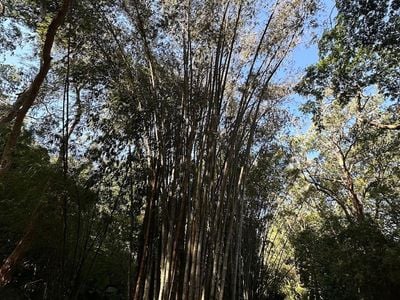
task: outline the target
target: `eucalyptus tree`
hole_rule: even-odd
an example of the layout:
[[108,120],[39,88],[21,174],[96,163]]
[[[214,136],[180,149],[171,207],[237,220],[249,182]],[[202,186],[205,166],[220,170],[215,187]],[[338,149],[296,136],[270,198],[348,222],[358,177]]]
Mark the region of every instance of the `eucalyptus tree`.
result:
[[52,19],[47,28],[41,52],[40,62],[40,68],[32,81],[24,91],[20,93],[8,112],[1,118],[1,124],[5,124],[13,122],[11,128],[8,138],[3,147],[0,165],[0,176],[4,175],[10,167],[14,150],[23,125],[24,120],[28,112],[34,103],[39,93],[40,88],[44,81],[51,65],[51,52],[58,29],[62,25],[70,7],[72,1],[65,0],[61,5]]
[[[86,1],[72,4],[67,1],[60,4],[44,1],[31,2],[19,1],[15,3],[5,3],[6,10],[5,21],[1,23],[5,30],[2,40],[3,49],[11,51],[25,51],[19,46],[9,39],[18,38],[25,42],[32,36],[36,38],[30,51],[39,53],[40,66],[38,70],[29,65],[32,69],[27,72],[33,79],[25,78],[23,82],[19,82],[14,70],[11,66],[2,65],[3,75],[7,80],[4,84],[4,106],[2,112],[1,126],[6,128],[1,134],[7,137],[1,144],[4,160],[4,174],[19,165],[12,165],[12,153],[18,145],[18,137],[23,125],[30,127],[39,143],[46,146],[50,153],[59,157],[57,163],[64,172],[65,190],[59,192],[56,200],[59,205],[59,220],[62,224],[61,235],[63,239],[60,243],[65,250],[58,254],[63,266],[70,263],[67,259],[70,250],[76,252],[70,264],[75,265],[75,259],[80,260],[76,250],[67,249],[68,244],[84,242],[86,238],[84,230],[86,220],[81,220],[86,212],[80,208],[76,195],[68,189],[70,179],[80,181],[81,172],[87,172],[87,163],[78,164],[76,160],[84,150],[81,145],[75,145],[80,142],[79,138],[84,132],[84,124],[90,114],[96,111],[92,108],[100,104],[105,94],[104,90],[110,85],[110,73],[116,78],[106,59],[102,55],[94,56],[94,45],[96,51],[101,51],[97,45],[103,45],[110,39],[104,35],[110,31],[98,23],[105,11],[111,11],[114,4]],[[26,220],[27,226],[15,248],[4,262],[1,269],[2,286],[11,282],[11,275],[19,262],[21,262],[30,248],[34,237],[40,229],[37,216],[47,212],[45,202],[47,190],[36,200],[36,208]],[[25,83],[28,87],[22,94],[12,85],[15,81],[22,90]],[[49,177],[48,182],[49,190],[58,184]],[[78,238],[75,235],[75,222],[82,222],[77,230]],[[31,119],[23,124],[28,114]],[[69,152],[73,152],[73,158],[69,158]],[[92,17],[82,19],[84,14]],[[87,226],[93,226],[90,219]],[[103,227],[100,222],[96,226]],[[109,44],[109,49],[115,45]],[[8,37],[7,33],[14,33]],[[100,40],[99,35],[105,38]]]
[[[295,152],[292,167],[301,173],[291,190],[292,198],[306,207],[308,212],[304,212],[303,219],[308,222],[301,222],[290,236],[291,242],[295,249],[294,258],[302,281],[312,297],[343,299],[363,297],[368,298],[396,298],[398,289],[396,279],[399,262],[396,258],[399,248],[398,239],[399,235],[398,204],[400,188],[398,174],[399,157],[396,150],[399,145],[399,132],[390,130],[378,130],[369,124],[374,120],[390,118],[390,114],[386,110],[384,95],[379,95],[361,99],[354,97],[344,107],[335,99],[329,99],[330,91],[328,90],[319,114],[319,123],[314,125],[301,137],[293,138],[292,145]],[[373,273],[375,277],[368,275]]]
[[[39,70],[32,81],[24,91],[20,93],[10,108],[1,119],[2,126],[11,122],[10,131],[5,141],[2,146],[2,153],[0,165],[0,176],[3,176],[9,169],[11,165],[13,153],[17,144],[17,141],[22,129],[24,120],[29,110],[32,106],[38,95],[40,88],[43,83],[50,68],[51,60],[51,52],[57,31],[64,21],[69,9],[70,1],[64,1],[52,19],[47,28],[41,53],[41,62]],[[21,255],[25,250],[28,243],[20,243],[9,257],[4,262],[0,270],[0,274],[1,286],[9,282],[11,274],[15,265],[19,260]],[[27,236],[26,241],[31,240]]]
[[400,9],[397,1],[374,1],[360,0],[344,1],[336,0],[337,15],[333,28],[326,30],[319,43],[319,52],[320,58],[318,63],[308,68],[307,73],[297,88],[301,94],[312,96],[307,105],[307,110],[317,117],[327,88],[331,90],[334,97],[342,104],[350,102],[353,97],[365,98],[373,94],[379,94],[384,96],[388,105],[388,110],[391,114],[390,118],[382,120],[378,117],[374,120],[370,120],[370,125],[379,129],[395,130],[400,128],[397,113],[399,108],[400,72],[400,57],[398,52],[400,37]]
[[[357,98],[353,98],[344,109],[335,101],[327,101],[323,104],[320,115],[320,128],[313,125],[304,137],[295,139],[293,143],[300,154],[297,161],[306,181],[318,191],[328,206],[337,207],[349,221],[362,220],[367,216],[381,222],[384,229],[397,227],[388,220],[394,220],[391,209],[397,206],[399,187],[397,183],[397,162],[399,158],[395,150],[398,145],[398,132],[387,131],[379,132],[368,124],[379,117],[384,120],[388,114],[385,110],[383,96],[369,97],[362,102]],[[362,110],[358,109],[360,104],[364,106]]]
[[[307,73],[297,87],[298,92],[310,98],[303,108],[304,112],[313,114],[314,123],[305,135],[292,138],[293,159],[290,172],[299,172],[298,179],[288,192],[292,200],[306,207],[307,211],[289,236],[291,244],[295,251],[293,256],[298,274],[310,297],[343,299],[354,298],[396,298],[398,287],[394,279],[399,263],[395,256],[398,251],[398,199],[399,195],[398,174],[398,157],[396,149],[398,145],[398,86],[399,66],[398,43],[399,9],[398,4],[392,1],[336,1],[337,15],[333,28],[326,30],[319,44],[320,61],[307,69]],[[372,273],[377,276],[373,278],[368,275]]]
[[271,247],[270,256],[277,257],[276,261],[283,261],[287,263],[288,270],[297,286],[297,291],[313,299],[386,298],[396,298],[398,294],[398,286],[397,282],[399,262],[397,258],[399,251],[399,208],[398,204],[400,188],[398,174],[399,156],[396,150],[399,145],[399,132],[394,130],[378,130],[369,124],[375,119],[388,120],[392,114],[386,110],[384,95],[376,95],[362,98],[352,97],[344,107],[334,96],[332,90],[326,89],[320,107],[318,123],[314,124],[303,134],[291,138],[291,161],[287,166],[287,171],[295,180],[286,190],[286,199],[281,208],[281,216],[273,225],[269,240],[276,244],[285,244],[284,251],[285,255],[280,260],[279,247]]

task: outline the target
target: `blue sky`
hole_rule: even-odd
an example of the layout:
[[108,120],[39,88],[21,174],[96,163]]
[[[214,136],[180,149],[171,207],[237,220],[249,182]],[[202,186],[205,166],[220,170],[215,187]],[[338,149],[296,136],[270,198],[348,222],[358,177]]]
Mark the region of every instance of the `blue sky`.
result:
[[[24,37],[24,44],[20,45],[16,45],[16,49],[14,53],[7,51],[0,54],[0,63],[8,64],[18,66],[22,66],[26,64],[32,66],[40,62],[35,60],[32,56],[32,44],[35,39],[35,34],[31,32],[22,26],[17,26],[21,32]],[[10,26],[10,20],[5,20],[7,21],[2,21],[5,26],[6,27]],[[27,60],[27,55],[31,57]],[[29,37],[29,39],[26,38]]]
[[[295,48],[290,59],[293,64],[292,67],[299,79],[304,74],[304,70],[309,66],[316,63],[318,60],[318,47],[317,42],[325,29],[330,28],[331,24],[336,14],[335,3],[333,0],[323,0],[321,3],[321,8],[317,19],[319,26],[313,34],[316,34],[318,38],[312,42],[310,41],[312,33],[307,33],[302,43]],[[291,94],[285,106],[295,117],[299,118],[300,128],[290,128],[290,134],[304,133],[311,124],[311,116],[308,116],[299,111],[300,106],[305,103],[307,99],[297,94]]]

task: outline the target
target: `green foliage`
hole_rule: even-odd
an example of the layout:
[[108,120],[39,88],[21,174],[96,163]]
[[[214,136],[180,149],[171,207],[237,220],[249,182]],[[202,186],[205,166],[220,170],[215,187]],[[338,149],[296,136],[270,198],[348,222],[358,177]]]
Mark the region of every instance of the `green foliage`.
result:
[[[56,297],[59,286],[66,285],[83,295],[90,290],[98,290],[101,294],[109,284],[117,288],[124,292],[127,267],[123,258],[127,259],[127,249],[124,240],[129,238],[119,231],[122,226],[127,226],[126,219],[116,220],[113,225],[109,223],[117,216],[99,212],[97,207],[98,197],[84,184],[84,180],[78,180],[80,173],[84,173],[82,169],[75,170],[74,179],[70,176],[65,177],[58,163],[52,163],[47,150],[35,143],[30,132],[24,131],[18,145],[13,164],[7,176],[0,181],[0,260],[2,261],[9,255],[28,229],[31,223],[34,227],[32,235],[33,242],[24,258],[23,264],[18,266],[12,286],[13,294],[23,293],[31,295],[37,294],[41,295],[44,291],[44,282],[47,286],[47,294]],[[64,242],[63,223],[63,200],[67,200],[67,230]],[[61,258],[65,261],[64,278],[60,278]],[[0,136],[0,147],[4,140],[6,129],[2,128]],[[122,236],[116,241],[115,236]]]
[[[49,165],[49,157],[46,150],[42,147],[33,145],[32,136],[28,132],[24,132],[18,147],[16,154],[16,159],[12,167],[10,175],[0,181],[0,201],[2,201],[2,208],[1,213],[4,214],[0,219],[11,226],[10,230],[14,232],[22,229],[25,221],[25,216],[34,210],[35,203],[39,202],[43,197],[43,193],[49,178],[55,175],[56,170]],[[3,146],[6,129],[1,128],[0,137],[0,147]]]
[[294,236],[292,242],[295,248],[296,261],[302,281],[313,299],[396,299],[400,296],[399,292],[400,288],[399,282],[400,276],[400,245],[394,237],[384,235],[376,224],[370,220],[360,223],[349,224],[331,215],[321,224],[311,224]]
[[296,88],[300,94],[314,96],[303,109],[314,114],[317,124],[321,101],[327,97],[326,90],[330,90],[331,94],[340,104],[347,104],[351,99],[360,95],[381,94],[388,100],[398,104],[400,87],[399,77],[400,73],[400,58],[398,50],[400,38],[400,26],[399,7],[396,1],[359,0],[345,1],[338,0],[336,4],[338,11],[335,27],[325,32],[319,43],[320,60],[317,64],[309,67],[304,78]]

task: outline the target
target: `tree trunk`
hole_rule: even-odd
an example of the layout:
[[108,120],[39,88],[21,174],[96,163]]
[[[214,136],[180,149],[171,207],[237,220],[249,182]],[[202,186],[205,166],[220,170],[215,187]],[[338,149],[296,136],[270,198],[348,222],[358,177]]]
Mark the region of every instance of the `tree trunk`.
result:
[[0,124],[9,122],[15,118],[15,120],[2,152],[0,163],[0,178],[6,174],[10,167],[12,162],[12,156],[14,151],[22,128],[23,122],[27,113],[32,106],[46,77],[51,65],[51,52],[58,29],[62,25],[70,7],[72,0],[64,0],[59,11],[54,17],[48,27],[42,51],[41,64],[39,71],[30,85],[24,92],[20,94],[9,117],[5,118]]
[[25,256],[31,245],[35,235],[35,228],[38,217],[39,217],[40,202],[35,209],[32,216],[31,215],[31,220],[28,225],[22,238],[21,238],[12,252],[4,261],[0,269],[0,288],[4,287],[12,281],[12,276],[17,266]]

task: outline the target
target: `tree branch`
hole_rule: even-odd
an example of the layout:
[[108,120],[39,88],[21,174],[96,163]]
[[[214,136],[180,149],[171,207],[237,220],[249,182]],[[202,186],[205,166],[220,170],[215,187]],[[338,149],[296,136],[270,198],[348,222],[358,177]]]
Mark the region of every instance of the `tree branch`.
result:
[[384,124],[374,121],[370,121],[369,124],[380,129],[389,130],[400,130],[400,123],[388,124]]
[[62,25],[70,7],[72,0],[63,0],[62,6],[58,12],[54,17],[48,27],[42,51],[42,59],[39,71],[30,85],[24,92],[20,94],[16,102],[19,107],[17,112],[12,116],[10,121],[14,118],[16,118],[3,150],[0,162],[0,177],[5,175],[5,174],[11,165],[12,159],[12,155],[15,149],[16,144],[22,128],[23,122],[27,113],[32,106],[38,95],[40,89],[45,79],[50,68],[52,58],[51,56],[51,52],[54,42],[55,37],[59,27]]

